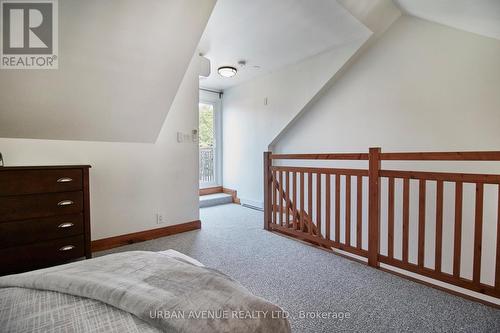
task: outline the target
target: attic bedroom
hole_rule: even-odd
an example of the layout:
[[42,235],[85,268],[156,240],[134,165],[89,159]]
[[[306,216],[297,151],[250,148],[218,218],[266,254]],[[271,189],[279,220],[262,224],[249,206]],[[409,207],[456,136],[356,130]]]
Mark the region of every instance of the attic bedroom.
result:
[[0,0],[0,332],[500,332],[500,31],[500,0],[140,0],[36,0]]

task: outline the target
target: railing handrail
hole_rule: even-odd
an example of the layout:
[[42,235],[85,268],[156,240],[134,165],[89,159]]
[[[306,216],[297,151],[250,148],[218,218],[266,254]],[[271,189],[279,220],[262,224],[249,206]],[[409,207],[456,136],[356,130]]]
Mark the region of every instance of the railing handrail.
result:
[[[500,161],[500,151],[480,151],[448,152],[442,151],[444,152],[388,152],[380,153],[380,160],[405,161]],[[369,153],[319,153],[317,154],[271,154],[270,159],[295,160],[369,160]]]
[[380,153],[380,160],[398,160],[415,161],[419,160],[426,161],[500,161],[500,151],[468,151],[464,152],[398,152]]
[[325,154],[271,154],[270,157],[272,159],[289,159],[310,160],[368,160],[370,154],[366,153],[327,153]]

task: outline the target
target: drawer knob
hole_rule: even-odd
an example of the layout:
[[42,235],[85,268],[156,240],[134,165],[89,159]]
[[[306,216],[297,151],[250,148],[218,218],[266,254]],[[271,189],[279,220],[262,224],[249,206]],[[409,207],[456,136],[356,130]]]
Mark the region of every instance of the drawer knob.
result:
[[67,223],[63,223],[59,225],[58,224],[58,228],[69,228],[74,226],[74,224],[69,222]]
[[75,248],[75,246],[71,245],[67,245],[62,247],[58,250],[61,251],[69,251]]
[[61,201],[56,205],[61,206],[66,206],[73,205],[74,203],[73,201],[69,200],[64,200],[62,201]]
[[59,178],[57,181],[57,183],[65,183],[72,182],[73,180],[72,178],[66,177],[61,177],[63,178]]

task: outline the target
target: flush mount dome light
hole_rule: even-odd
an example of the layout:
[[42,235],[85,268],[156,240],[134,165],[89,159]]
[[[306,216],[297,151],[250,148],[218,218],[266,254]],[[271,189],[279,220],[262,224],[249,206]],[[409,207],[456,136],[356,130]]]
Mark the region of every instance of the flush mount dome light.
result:
[[229,78],[235,76],[237,72],[237,69],[233,67],[229,66],[218,67],[218,72],[222,77]]

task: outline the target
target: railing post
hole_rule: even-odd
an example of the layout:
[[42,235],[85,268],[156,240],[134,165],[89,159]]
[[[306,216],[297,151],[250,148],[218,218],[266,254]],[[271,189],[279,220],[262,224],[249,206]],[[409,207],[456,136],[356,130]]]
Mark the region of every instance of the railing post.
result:
[[381,148],[369,148],[369,212],[368,245],[368,265],[374,267],[379,267],[378,255],[379,253],[380,223],[380,180],[379,173],[381,166],[381,162],[380,158]]
[[271,206],[271,195],[272,185],[271,170],[270,170],[272,163],[271,156],[271,152],[264,152],[263,157],[263,168],[264,190],[264,229],[269,231],[269,225],[271,221],[271,213],[272,215]]

